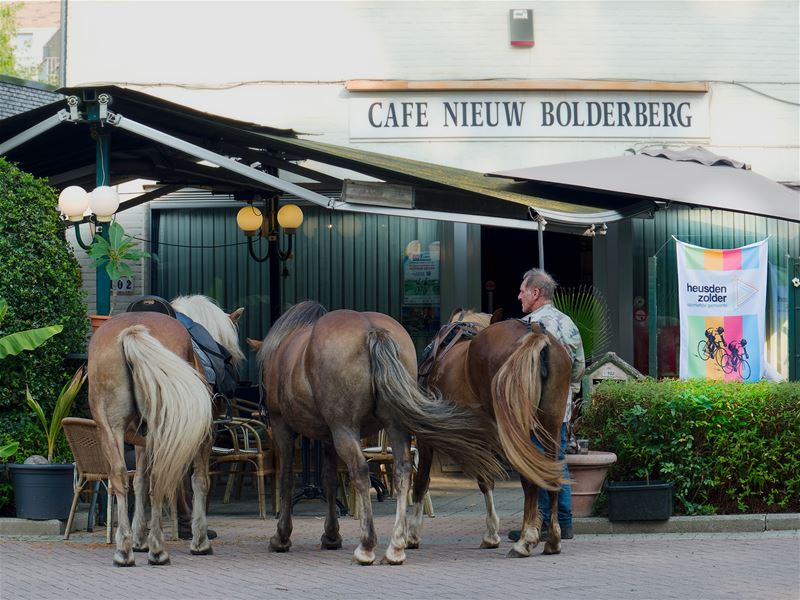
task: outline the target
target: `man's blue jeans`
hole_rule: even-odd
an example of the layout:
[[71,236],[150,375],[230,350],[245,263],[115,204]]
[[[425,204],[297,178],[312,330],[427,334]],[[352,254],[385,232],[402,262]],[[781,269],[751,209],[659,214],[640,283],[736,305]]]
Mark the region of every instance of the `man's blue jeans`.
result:
[[[572,526],[571,495],[571,486],[565,483],[562,487],[558,495],[558,521],[562,530]],[[550,512],[550,501],[548,491],[541,489],[539,491],[539,509],[543,516],[543,524],[545,528],[549,528]],[[566,423],[563,422],[561,430],[561,439],[559,455],[559,460],[564,460],[567,446],[567,432]],[[565,479],[569,480],[570,476],[568,467],[565,460],[563,467],[563,474]],[[544,450],[542,444],[532,435],[532,440],[540,450]]]

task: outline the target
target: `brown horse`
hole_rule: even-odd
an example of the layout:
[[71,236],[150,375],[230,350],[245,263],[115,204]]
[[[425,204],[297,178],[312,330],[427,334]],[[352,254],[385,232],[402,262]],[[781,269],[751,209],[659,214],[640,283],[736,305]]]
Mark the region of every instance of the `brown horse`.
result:
[[[191,554],[212,554],[208,538],[205,508],[209,482],[208,461],[211,447],[212,403],[210,391],[192,347],[191,339],[185,327],[174,318],[157,312],[128,312],[113,317],[93,334],[88,350],[89,407],[100,429],[102,449],[111,467],[110,477],[118,505],[115,561],[116,566],[134,566],[133,551],[148,551],[148,561],[154,565],[169,564],[169,556],[164,547],[161,517],[164,504],[171,504],[182,478],[191,463],[193,497]],[[215,339],[230,350],[235,361],[241,358],[235,324],[244,309],[239,309],[229,317],[210,300],[200,295],[174,299],[173,307],[206,327]],[[133,531],[129,522],[127,505],[128,481],[123,442],[133,438],[142,424],[146,430],[144,452],[137,452],[137,466],[134,487],[136,495]],[[151,503],[149,536],[145,538],[144,502],[149,490]]]
[[[541,486],[550,492],[551,516],[544,554],[559,554],[561,536],[557,518],[557,491],[563,481],[562,466],[556,459],[571,373],[571,362],[567,353],[556,339],[535,324],[530,327],[522,321],[512,320],[490,323],[490,315],[456,310],[451,317],[451,324],[442,328],[432,346],[435,350],[420,367],[429,388],[483,421],[495,434],[487,451],[501,453],[520,474],[525,497],[523,524],[520,540],[509,553],[510,558],[529,556],[531,547],[538,545],[542,519],[538,509],[538,491]],[[419,440],[419,464],[414,487],[415,511],[410,523],[409,547],[418,548],[422,533],[422,501],[428,488],[433,450]],[[495,548],[499,546],[499,521],[493,501],[494,478],[478,477],[478,484],[484,496],[487,511],[486,530],[480,548]],[[548,451],[550,458],[538,450],[530,439],[533,431]],[[458,462],[460,455],[453,453],[452,457]],[[460,335],[466,328],[468,335]]]
[[293,451],[296,434],[323,442],[323,481],[328,507],[321,543],[324,549],[339,549],[342,545],[336,510],[336,454],[346,464],[357,495],[361,518],[361,541],[354,553],[354,561],[366,565],[374,562],[376,541],[369,492],[369,468],[361,450],[360,439],[386,429],[393,450],[395,486],[397,493],[396,521],[383,561],[400,565],[405,559],[407,524],[407,498],[410,485],[410,434],[415,434],[432,447],[460,457],[466,470],[477,477],[489,479],[503,471],[494,454],[484,451],[491,433],[472,413],[445,403],[437,395],[421,393],[416,381],[416,353],[409,334],[391,317],[379,313],[338,310],[329,312],[317,302],[305,301],[292,307],[278,319],[261,345],[258,356],[263,375],[262,383],[268,402],[269,416],[278,450],[282,508],[276,534],[270,540],[272,551],[285,552],[291,547],[292,516],[291,511]]

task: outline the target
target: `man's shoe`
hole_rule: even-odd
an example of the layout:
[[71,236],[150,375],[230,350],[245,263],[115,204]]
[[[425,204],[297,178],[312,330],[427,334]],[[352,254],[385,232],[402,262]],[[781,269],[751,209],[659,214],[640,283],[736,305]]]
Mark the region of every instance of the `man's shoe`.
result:
[[[191,528],[185,528],[179,527],[178,534],[178,538],[182,540],[188,540],[192,539],[192,533]],[[207,539],[212,540],[218,537],[217,531],[209,528],[207,530]]]
[[521,530],[510,530],[508,533],[508,539],[513,542],[518,542],[521,536]]
[[561,539],[564,540],[573,539],[574,537],[573,527],[571,526],[561,527]]

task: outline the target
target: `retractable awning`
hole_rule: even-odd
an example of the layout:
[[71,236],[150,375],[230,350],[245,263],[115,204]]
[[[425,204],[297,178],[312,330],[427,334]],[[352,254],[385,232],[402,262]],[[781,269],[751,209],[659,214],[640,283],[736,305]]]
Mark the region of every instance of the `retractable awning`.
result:
[[[117,184],[136,179],[156,180],[162,187],[122,206],[120,210],[184,187],[202,188],[221,193],[284,193],[335,210],[361,211],[536,229],[537,219],[579,226],[607,223],[653,210],[652,201],[620,202],[618,198],[593,198],[586,202],[544,198],[531,193],[528,184],[489,178],[474,172],[299,138],[294,130],[278,129],[209,114],[132,90],[113,86],[67,88],[59,91],[72,99],[73,108],[64,100],[0,121],[0,153],[24,170],[47,179],[59,189],[71,185],[94,186],[97,145],[91,134],[92,127],[110,130],[110,184]],[[338,199],[344,179],[326,171],[327,166],[352,171],[353,178],[376,179],[386,183],[414,186],[414,208],[402,208],[350,203]],[[89,121],[80,111],[81,103],[95,101],[102,93],[110,96],[106,117]]]
[[571,193],[609,193],[635,200],[652,200],[734,211],[800,222],[800,195],[797,191],[751,171],[744,163],[714,154],[703,148],[695,147],[682,150],[660,147],[644,149],[640,154],[592,160],[571,162],[492,173],[492,177],[528,182],[536,192],[548,195]]

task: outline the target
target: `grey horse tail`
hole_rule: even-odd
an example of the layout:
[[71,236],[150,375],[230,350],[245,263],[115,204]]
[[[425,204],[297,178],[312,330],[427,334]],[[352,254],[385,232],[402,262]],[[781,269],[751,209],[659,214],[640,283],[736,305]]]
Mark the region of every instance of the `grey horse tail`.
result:
[[465,473],[473,477],[491,480],[506,477],[506,472],[493,449],[498,447],[497,434],[493,427],[467,411],[448,403],[437,393],[423,391],[418,385],[415,372],[410,372],[401,360],[399,346],[385,328],[368,331],[368,346],[372,377],[373,393],[380,411],[388,413],[395,423],[418,438],[423,443],[437,451],[457,458]]

